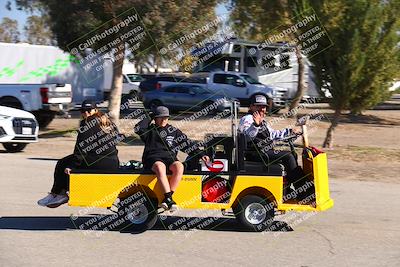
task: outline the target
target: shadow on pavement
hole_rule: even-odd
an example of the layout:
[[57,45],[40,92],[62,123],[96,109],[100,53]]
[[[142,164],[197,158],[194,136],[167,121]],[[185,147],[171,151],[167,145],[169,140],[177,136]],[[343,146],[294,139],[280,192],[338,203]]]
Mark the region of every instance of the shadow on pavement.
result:
[[47,129],[48,131],[39,134],[38,137],[42,139],[48,139],[62,137],[72,137],[72,136],[76,131],[76,129],[58,130],[53,130]]
[[3,154],[10,154],[23,153],[23,151],[17,152],[12,152],[14,153],[10,152],[6,151],[8,150],[4,150],[0,149],[0,153]]
[[[9,217],[5,216],[0,218],[0,230],[16,230],[39,231],[53,231],[80,230],[79,226],[84,225],[96,216],[85,216],[77,217],[73,221],[71,217],[65,216],[21,216]],[[242,232],[248,232],[239,225],[235,218],[191,217],[167,216],[162,221],[159,217],[155,226],[149,231],[175,231],[188,231],[195,229],[205,231],[219,231]],[[274,221],[271,227],[272,232],[289,232],[294,230],[289,225],[282,221]],[[121,230],[112,230],[124,233],[140,233],[143,231],[136,232],[134,227],[130,227],[122,231]],[[200,223],[212,219],[212,223],[207,225]],[[186,224],[187,225],[193,225],[193,227],[181,227]],[[104,231],[101,227],[94,231]],[[190,224],[192,222],[200,222],[196,224],[194,223]],[[108,215],[104,218],[112,216]]]
[[[167,216],[165,219],[161,220],[159,216],[157,223],[151,230],[171,230],[186,231],[194,229],[200,230],[213,231],[220,231],[243,232],[253,232],[242,228],[235,218],[229,218],[221,217],[217,218],[209,217],[189,217],[171,216]],[[272,232],[279,231],[288,232],[293,230],[286,222],[280,221],[275,220],[272,224],[270,228]],[[212,222],[208,224],[207,222]]]
[[[0,217],[0,229],[19,230],[31,230],[36,231],[34,230],[42,231],[51,230],[49,231],[58,230],[64,230],[75,229],[74,225],[70,217],[57,217],[53,216],[45,217],[40,216],[36,217],[32,216],[23,216],[19,217]],[[84,218],[79,218],[84,224]],[[86,217],[87,220],[91,217]]]
[[[382,118],[378,116],[374,115],[369,115],[363,114],[359,115],[347,114],[342,114],[339,120],[339,123],[344,124],[363,124],[383,126],[393,126],[398,125],[398,121],[397,120]],[[331,122],[333,119],[334,115],[330,113],[318,113],[313,115],[309,118],[312,120],[314,119],[320,121],[327,122]],[[307,114],[298,114],[302,116]]]
[[42,158],[35,157],[31,158],[27,158],[27,159],[32,160],[36,160],[51,161],[57,161],[60,159],[52,158]]

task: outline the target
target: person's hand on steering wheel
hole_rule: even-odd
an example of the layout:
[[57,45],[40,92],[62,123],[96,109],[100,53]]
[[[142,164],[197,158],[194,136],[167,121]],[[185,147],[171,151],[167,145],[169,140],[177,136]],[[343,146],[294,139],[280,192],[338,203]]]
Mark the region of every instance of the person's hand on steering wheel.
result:
[[300,129],[296,128],[292,128],[291,131],[293,134],[298,135],[302,135],[302,131]]

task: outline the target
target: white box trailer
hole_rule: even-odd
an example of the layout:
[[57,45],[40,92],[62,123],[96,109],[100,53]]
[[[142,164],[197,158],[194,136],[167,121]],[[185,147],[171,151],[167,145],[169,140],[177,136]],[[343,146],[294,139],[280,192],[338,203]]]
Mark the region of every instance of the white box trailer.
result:
[[[79,103],[86,99],[90,99],[99,102],[103,100],[103,93],[105,85],[105,80],[107,80],[107,87],[111,87],[110,83],[110,79],[105,79],[104,76],[105,71],[97,71],[93,69],[84,70],[79,64],[75,63],[78,60],[58,47],[38,45],[23,44],[0,43],[0,77],[0,84],[70,84],[72,89],[72,103]],[[112,75],[112,72],[106,75]]]
[[[82,61],[57,47],[39,45],[4,43],[0,43],[0,105],[22,109],[32,112],[36,117],[41,127],[47,126],[58,112],[66,111],[77,104],[79,105],[83,100],[91,100],[99,103],[104,101],[111,89],[113,70],[112,58],[108,55],[92,55],[90,50]],[[130,80],[125,73],[122,94],[139,95],[138,85]],[[72,95],[67,93],[72,90]]]
[[[298,69],[297,58],[292,47],[288,47],[283,43],[272,44],[259,49],[259,43],[237,39],[232,39],[214,44],[214,52],[213,56],[204,61],[199,61],[199,63],[194,69],[195,72],[230,71],[241,72],[246,73],[257,79],[262,83],[270,86],[274,86],[287,89],[286,95],[280,96],[289,100],[293,99],[297,91],[298,81]],[[310,69],[311,64],[305,56],[305,81],[307,88],[303,98],[313,97],[311,98],[318,98],[322,97],[314,81],[314,75]],[[266,55],[275,53],[275,51],[279,51],[271,59],[266,59]],[[195,51],[201,51],[201,48]]]
[[111,62],[104,63],[105,60],[99,56],[96,60],[104,67],[97,70],[94,68],[88,68],[84,69],[76,58],[57,47],[51,46],[36,45],[24,44],[0,43],[0,105],[17,108],[32,112],[36,117],[41,127],[46,127],[51,121],[57,113],[68,111],[74,104],[78,104],[87,99],[99,102],[104,101],[104,90],[111,87],[112,66]]

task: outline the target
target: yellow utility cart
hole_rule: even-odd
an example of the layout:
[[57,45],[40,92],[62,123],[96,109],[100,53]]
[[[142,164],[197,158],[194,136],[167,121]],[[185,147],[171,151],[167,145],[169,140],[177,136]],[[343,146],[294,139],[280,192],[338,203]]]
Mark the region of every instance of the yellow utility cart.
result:
[[[204,148],[215,163],[211,166],[201,165],[197,159],[187,161],[185,172],[177,190],[173,195],[179,209],[214,209],[221,210],[224,215],[233,214],[247,230],[262,231],[267,230],[273,221],[275,214],[290,211],[302,211],[307,212],[327,210],[333,206],[333,201],[330,197],[328,177],[327,158],[326,153],[310,147],[304,147],[302,158],[302,167],[306,175],[303,180],[303,193],[293,197],[288,197],[289,193],[285,180],[285,169],[280,163],[252,162],[246,160],[246,144],[243,136],[237,134],[236,127],[232,126],[232,136],[215,136]],[[117,208],[116,213],[121,228],[129,226],[145,229],[151,228],[156,222],[159,211],[158,206],[164,196],[154,174],[139,170],[122,170],[115,172],[104,172],[100,173],[93,170],[73,170],[70,176],[69,206]],[[293,142],[296,136],[284,140],[289,143],[291,149],[287,153],[295,153]]]

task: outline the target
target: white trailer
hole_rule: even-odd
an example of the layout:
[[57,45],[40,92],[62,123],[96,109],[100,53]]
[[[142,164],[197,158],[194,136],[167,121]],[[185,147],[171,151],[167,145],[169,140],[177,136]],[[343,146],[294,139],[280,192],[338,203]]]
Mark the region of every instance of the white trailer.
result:
[[[256,78],[262,83],[270,86],[274,86],[287,89],[287,94],[281,97],[292,100],[297,90],[298,80],[298,68],[297,59],[294,51],[284,43],[278,43],[260,48],[258,43],[236,39],[232,39],[225,42],[219,43],[217,47],[218,53],[216,53],[205,61],[201,61],[194,70],[195,72],[232,71],[246,73]],[[310,63],[306,57],[305,71],[305,75],[307,90],[304,97],[313,97],[317,98],[321,97],[319,92],[313,79],[313,74],[310,68]],[[272,53],[279,50],[279,53],[274,54]],[[270,57],[266,56],[272,54],[275,56]]]
[[85,70],[77,63],[77,59],[59,48],[53,46],[33,45],[21,43],[22,44],[0,43],[0,56],[2,60],[0,62],[0,84],[71,84],[73,94],[72,103],[79,103],[88,98],[92,100],[103,101],[104,79],[104,71],[99,72],[92,69]]
[[[0,105],[22,109],[32,112],[36,117],[41,127],[47,126],[54,117],[56,113],[62,113],[68,110],[70,107],[87,99],[99,102],[103,101],[103,97],[104,88],[111,87],[111,78],[104,76],[112,76],[112,68],[97,71],[91,68],[87,69],[82,68],[77,59],[59,48],[52,46],[35,45],[25,44],[0,43],[0,92]],[[103,58],[98,58],[103,65]]]

